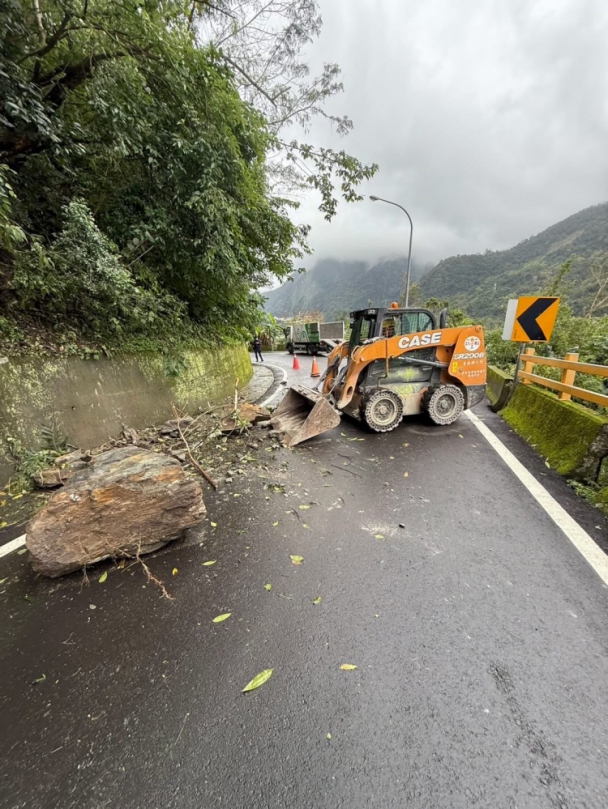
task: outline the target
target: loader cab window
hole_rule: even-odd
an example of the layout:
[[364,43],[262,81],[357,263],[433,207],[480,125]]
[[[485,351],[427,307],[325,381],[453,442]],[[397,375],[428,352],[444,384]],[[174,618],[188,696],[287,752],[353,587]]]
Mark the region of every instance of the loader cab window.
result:
[[407,312],[397,312],[391,315],[387,312],[382,322],[381,332],[381,336],[385,338],[410,334],[418,332],[433,330],[435,326],[433,319],[427,312],[421,311],[409,311]]
[[400,334],[408,334],[432,330],[436,327],[433,319],[427,312],[421,311],[412,311],[410,312],[404,312],[400,315],[402,324]]
[[372,314],[363,314],[359,316],[353,321],[351,327],[350,350],[360,345],[366,340],[374,337],[376,318],[376,312]]

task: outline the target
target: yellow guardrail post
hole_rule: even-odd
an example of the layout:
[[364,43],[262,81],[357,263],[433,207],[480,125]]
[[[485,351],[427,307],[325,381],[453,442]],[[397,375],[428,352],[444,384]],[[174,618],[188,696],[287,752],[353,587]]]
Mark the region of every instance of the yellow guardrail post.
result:
[[[524,351],[522,359],[523,361],[523,372],[528,373],[533,373],[533,367],[534,363],[526,360],[526,356],[531,356],[535,354],[535,347],[527,347]],[[522,378],[521,381],[524,384],[530,384],[529,380]]]
[[[565,368],[562,370],[561,383],[570,386],[574,386],[576,374],[576,370]],[[565,354],[564,360],[568,361],[577,362],[579,358],[579,354],[574,352],[570,352]],[[558,393],[558,399],[564,401],[568,401],[572,398],[570,393],[562,391]]]

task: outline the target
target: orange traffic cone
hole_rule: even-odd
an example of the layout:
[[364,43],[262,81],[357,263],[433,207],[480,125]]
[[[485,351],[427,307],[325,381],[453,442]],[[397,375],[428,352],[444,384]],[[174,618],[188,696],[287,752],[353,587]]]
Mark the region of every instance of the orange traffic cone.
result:
[[299,361],[297,355],[296,356],[294,352],[293,370],[300,370],[300,366]]
[[313,356],[312,366],[311,373],[311,377],[318,377],[321,375],[320,374],[317,362],[315,356]]

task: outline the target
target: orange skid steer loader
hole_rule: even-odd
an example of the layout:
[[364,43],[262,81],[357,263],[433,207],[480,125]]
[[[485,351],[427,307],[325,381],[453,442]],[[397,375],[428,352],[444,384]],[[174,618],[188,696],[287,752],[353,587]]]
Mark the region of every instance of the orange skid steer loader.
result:
[[338,346],[328,356],[328,365],[315,390],[299,385],[293,385],[273,414],[272,425],[284,434],[286,445],[293,446],[336,427],[343,412],[364,423],[374,432],[387,432],[396,428],[404,416],[426,412],[434,424],[445,425],[453,423],[464,410],[481,401],[485,393],[486,373],[486,358],[482,325],[447,327],[447,310],[443,310],[437,319],[428,309],[403,309],[392,303],[391,308],[370,308],[351,313],[351,340]]

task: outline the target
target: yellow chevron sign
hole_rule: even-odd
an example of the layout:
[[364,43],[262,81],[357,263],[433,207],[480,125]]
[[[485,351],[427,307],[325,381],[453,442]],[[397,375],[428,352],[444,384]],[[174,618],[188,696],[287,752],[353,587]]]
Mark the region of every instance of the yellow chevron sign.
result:
[[518,299],[509,299],[502,338],[504,340],[518,342],[546,342],[550,339],[555,323],[559,308],[560,298],[544,296],[525,296]]

